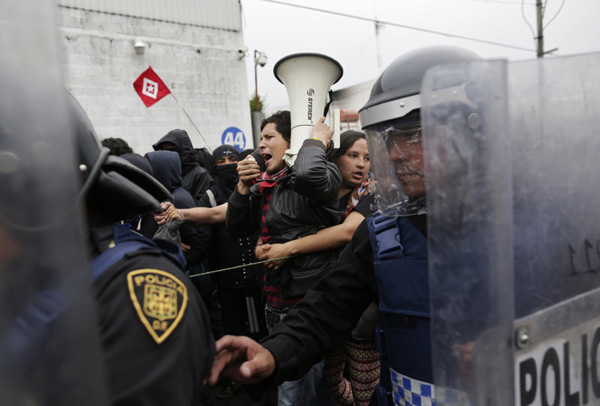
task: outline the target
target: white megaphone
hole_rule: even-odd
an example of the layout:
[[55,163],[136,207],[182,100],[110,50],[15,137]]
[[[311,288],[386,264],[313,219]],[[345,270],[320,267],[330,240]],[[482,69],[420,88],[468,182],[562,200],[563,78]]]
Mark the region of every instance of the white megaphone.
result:
[[[285,85],[290,103],[291,133],[290,149],[286,151],[284,159],[289,168],[293,166],[296,156],[305,139],[310,138],[312,129],[315,123],[323,116],[327,101],[327,96],[332,85],[339,81],[343,74],[343,68],[337,61],[330,57],[324,55],[312,53],[300,53],[286,56],[278,61],[274,67],[274,73],[276,78]],[[339,146],[339,139],[334,141],[334,145]]]

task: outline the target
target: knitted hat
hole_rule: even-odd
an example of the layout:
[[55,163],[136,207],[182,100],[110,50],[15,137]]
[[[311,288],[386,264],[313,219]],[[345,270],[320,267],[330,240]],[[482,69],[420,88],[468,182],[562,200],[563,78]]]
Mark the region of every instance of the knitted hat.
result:
[[234,156],[239,162],[241,159],[238,149],[230,145],[221,145],[213,151],[212,160],[213,166],[216,166],[219,159],[224,156]]

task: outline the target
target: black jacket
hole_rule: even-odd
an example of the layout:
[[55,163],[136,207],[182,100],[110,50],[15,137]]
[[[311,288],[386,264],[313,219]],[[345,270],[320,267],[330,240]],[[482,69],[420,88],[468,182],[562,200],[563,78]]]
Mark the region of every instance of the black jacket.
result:
[[[180,159],[176,152],[162,151],[148,152],[146,156],[151,165],[154,177],[172,193],[174,199],[172,203],[177,208],[183,209],[196,207],[196,203],[190,193],[182,187],[182,183],[180,163]],[[206,243],[201,237],[199,228],[190,224],[182,223],[179,229],[180,236],[183,243],[190,246],[190,249],[184,252],[188,269],[199,264],[205,259]],[[158,224],[152,219],[142,223],[142,234],[148,238],[153,238],[154,234],[158,229]]]
[[277,371],[273,377],[274,383],[297,379],[307,372],[312,365],[339,349],[370,303],[380,301],[373,265],[373,257],[367,222],[363,221],[357,229],[351,241],[345,249],[332,271],[307,293],[303,300],[291,309],[283,322],[279,324],[269,336],[260,341],[273,355],[277,363]]
[[[338,195],[341,177],[336,165],[326,160],[325,148],[319,140],[307,139],[300,149],[290,177],[279,182],[275,186],[266,219],[267,227],[272,238],[270,243],[283,243],[301,237],[316,233],[320,230],[340,223],[343,213],[338,210]],[[290,259],[277,271],[271,271],[266,275],[275,284],[281,286],[283,298],[302,295],[322,277],[326,274],[337,257],[338,252],[334,250],[296,256]],[[258,185],[253,185],[250,195],[242,195],[235,191],[230,198],[227,213],[226,227],[229,233],[235,236],[242,236],[250,234],[260,227],[263,202],[263,196],[258,190]]]
[[161,144],[165,142],[169,142],[175,144],[181,160],[182,174],[182,185],[192,196],[197,203],[202,195],[212,184],[212,177],[206,169],[200,166],[196,160],[195,152],[191,141],[186,131],[180,129],[176,129],[171,131],[161,138],[158,142],[153,145],[154,150],[158,150]]
[[[207,257],[210,270],[223,269],[250,263],[256,260],[253,253],[259,233],[257,229],[252,235],[233,237],[226,229],[225,222],[210,226],[202,227],[201,237],[207,246]],[[232,288],[243,288],[248,284],[256,285],[257,280],[262,274],[262,266],[254,265],[215,274],[219,284]],[[218,178],[215,184],[209,189],[213,194],[216,204],[219,205],[227,202],[230,195],[225,187],[220,187]],[[207,191],[199,201],[199,207],[213,207]]]

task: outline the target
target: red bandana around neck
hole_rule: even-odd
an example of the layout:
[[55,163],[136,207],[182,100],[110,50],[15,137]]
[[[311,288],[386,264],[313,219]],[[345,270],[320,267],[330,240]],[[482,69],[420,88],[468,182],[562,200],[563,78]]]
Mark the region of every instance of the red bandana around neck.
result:
[[260,192],[262,192],[266,189],[274,187],[277,183],[277,180],[281,179],[287,175],[289,171],[289,167],[285,166],[284,168],[272,176],[265,172],[261,172],[261,180],[258,187]]

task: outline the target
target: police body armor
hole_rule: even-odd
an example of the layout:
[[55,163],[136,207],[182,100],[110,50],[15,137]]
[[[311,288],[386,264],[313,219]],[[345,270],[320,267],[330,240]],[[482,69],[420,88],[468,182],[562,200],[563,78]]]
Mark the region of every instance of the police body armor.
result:
[[389,217],[378,213],[367,220],[373,252],[375,274],[380,296],[379,308],[380,312],[380,324],[376,333],[377,346],[381,354],[381,378],[377,393],[379,405],[397,404],[424,404],[433,398],[429,297],[427,250],[427,239],[408,217]]

